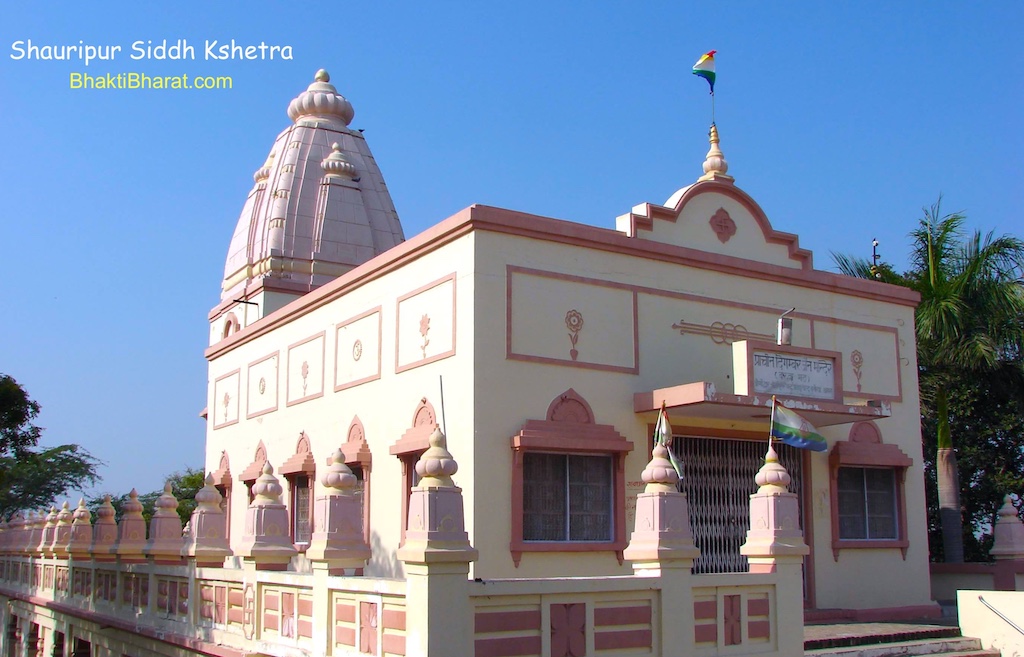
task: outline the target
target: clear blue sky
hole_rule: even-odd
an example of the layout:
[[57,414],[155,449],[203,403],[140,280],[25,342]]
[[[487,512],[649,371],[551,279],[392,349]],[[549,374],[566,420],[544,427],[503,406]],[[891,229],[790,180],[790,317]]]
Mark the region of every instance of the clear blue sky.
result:
[[[4,264],[0,287],[0,372],[11,374],[42,404],[46,443],[79,442],[105,462],[103,490],[156,489],[172,470],[202,465],[204,424],[197,416],[205,404],[207,311],[218,302],[226,249],[247,192],[277,133],[288,125],[285,107],[322,66],[352,104],[391,191],[408,237],[475,202],[608,227],[637,202],[660,202],[699,175],[711,113],[705,84],[689,71],[705,50],[718,49],[717,121],[732,175],[761,204],[776,229],[797,233],[819,268],[831,269],[830,250],[868,255],[875,236],[886,259],[903,268],[909,229],[941,192],[947,210],[966,210],[972,228],[1024,234],[1022,3],[535,2],[185,3],[10,3],[0,24],[0,126],[2,130],[0,237]],[[151,75],[229,75],[234,89],[221,91],[86,91],[69,89],[70,72],[96,74],[137,71]],[[30,39],[36,44],[99,44],[123,46],[115,62],[12,61],[12,43]],[[291,61],[204,61],[202,44],[210,40],[291,45]],[[134,40],[183,39],[197,45],[197,61],[132,61],[126,57]]]

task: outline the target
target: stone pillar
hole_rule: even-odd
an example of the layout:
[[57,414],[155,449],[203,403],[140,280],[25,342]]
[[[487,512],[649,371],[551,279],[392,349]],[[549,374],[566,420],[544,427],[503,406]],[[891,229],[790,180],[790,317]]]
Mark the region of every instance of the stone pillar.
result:
[[398,551],[398,558],[404,562],[407,584],[406,654],[410,657],[436,656],[469,657],[474,654],[474,610],[469,597],[468,575],[470,563],[476,560],[478,553],[471,545],[465,530],[462,490],[454,485],[451,477],[459,467],[446,448],[446,438],[437,427],[429,439],[430,446],[416,464],[416,471],[421,477],[419,484],[411,493],[405,544]]
[[69,533],[69,537],[64,548],[67,554],[75,561],[86,561],[90,559],[91,548],[93,539],[93,529],[91,521],[91,513],[85,505],[84,498],[79,501],[78,506],[72,515],[73,519]]
[[39,556],[39,547],[45,528],[47,521],[47,513],[44,511],[30,512],[29,519],[30,519],[29,532],[27,537],[28,541],[24,548],[25,554],[30,557],[35,557]]
[[101,562],[109,562],[115,559],[117,552],[118,525],[115,520],[116,512],[112,505],[110,495],[105,495],[102,503],[96,513],[96,521],[92,528],[92,545],[90,551],[94,559]]
[[364,568],[371,555],[370,550],[363,537],[361,500],[353,494],[357,483],[356,477],[344,462],[344,454],[337,449],[332,455],[328,470],[321,479],[325,494],[316,498],[314,509],[315,528],[306,555],[313,562],[327,568],[331,574],[340,574],[344,568]]
[[212,475],[208,474],[204,486],[195,496],[197,506],[190,519],[185,535],[185,545],[182,552],[185,556],[195,560],[197,566],[222,567],[225,558],[232,554],[225,532],[226,526],[224,510],[221,508],[222,496],[215,486]]
[[1024,526],[1018,516],[1010,495],[1006,495],[1002,506],[998,512],[998,518],[993,530],[994,538],[994,543],[990,553],[997,561],[1007,560],[1018,561],[1024,561]]
[[804,543],[802,531],[799,525],[799,497],[787,490],[791,477],[780,463],[773,447],[769,446],[764,465],[754,479],[760,489],[750,497],[750,528],[747,534],[747,540],[739,551],[749,559],[751,573],[776,573],[775,617],[779,654],[803,655],[803,557],[809,553],[809,547]]
[[40,539],[36,545],[35,551],[39,556],[44,557],[52,556],[50,551],[53,543],[54,534],[57,523],[58,516],[58,512],[55,506],[51,505],[49,512],[45,517],[45,521],[42,527],[42,531]]
[[280,499],[283,489],[277,478],[273,476],[273,468],[268,460],[264,465],[262,473],[253,486],[254,499],[246,511],[246,523],[245,534],[239,548],[239,554],[243,556],[247,562],[254,563],[256,568],[262,570],[286,570],[291,558],[298,553],[290,538],[288,511]]
[[5,554],[13,556],[18,553],[18,547],[21,543],[24,529],[24,518],[22,512],[16,512],[8,522],[4,542],[4,550]]
[[65,559],[68,557],[67,546],[70,536],[72,524],[72,513],[69,508],[69,503],[65,500],[57,516],[57,522],[53,534],[53,540],[49,548],[49,552],[56,558],[61,559]]
[[660,633],[662,649],[669,648],[682,654],[689,654],[695,644],[693,615],[692,568],[700,553],[693,540],[686,494],[677,491],[678,476],[669,459],[667,448],[660,443],[655,445],[651,460],[641,474],[641,478],[646,484],[644,492],[637,496],[635,527],[623,557],[631,561],[635,576],[659,577],[662,605],[675,611],[671,614],[664,614]]
[[146,561],[144,551],[146,545],[147,531],[146,524],[143,514],[143,505],[139,502],[137,490],[133,488],[129,494],[129,500],[123,505],[121,521],[117,523],[118,531],[116,553],[122,563],[142,563]]
[[182,562],[182,550],[184,546],[181,520],[177,512],[178,502],[172,493],[171,482],[165,482],[164,491],[155,502],[155,510],[149,526],[149,538],[144,549],[144,555],[153,558],[155,564],[175,565]]

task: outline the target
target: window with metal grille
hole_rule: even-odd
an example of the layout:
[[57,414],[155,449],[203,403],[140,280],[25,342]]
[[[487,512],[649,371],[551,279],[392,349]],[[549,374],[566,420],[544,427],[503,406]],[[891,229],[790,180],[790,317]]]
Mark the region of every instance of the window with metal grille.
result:
[[308,544],[311,540],[311,499],[310,480],[308,476],[297,476],[289,477],[292,493],[292,521],[293,541],[297,544]]
[[[747,572],[748,568],[747,558],[739,553],[739,549],[745,543],[750,521],[750,495],[758,491],[754,478],[763,463],[768,442],[690,436],[684,437],[676,436],[673,440],[673,448],[682,461],[684,472],[682,490],[687,493],[694,540],[701,553],[694,565],[693,573]],[[803,451],[777,442],[775,447],[781,462],[792,478],[788,491],[803,497]],[[803,509],[801,504],[799,525],[803,528]]]
[[557,542],[611,541],[613,536],[612,509],[612,460],[611,456],[526,453],[523,458],[523,540]]
[[894,470],[890,468],[839,467],[837,480],[838,490],[839,538],[845,540],[857,539],[876,540],[889,540],[898,538],[898,528],[896,506],[896,490]]

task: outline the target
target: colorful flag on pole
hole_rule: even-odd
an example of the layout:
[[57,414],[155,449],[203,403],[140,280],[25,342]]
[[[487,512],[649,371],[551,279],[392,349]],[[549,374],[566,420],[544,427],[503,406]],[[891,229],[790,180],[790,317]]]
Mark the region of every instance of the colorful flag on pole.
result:
[[682,462],[674,453],[672,446],[672,431],[664,403],[663,403],[656,426],[654,438],[656,443],[663,445],[666,449],[673,467],[681,481],[683,474],[683,466]]
[[714,57],[716,50],[711,50],[700,57],[692,69],[692,73],[707,80],[709,84],[711,93],[713,96],[716,76],[715,70]]
[[826,440],[811,423],[795,412],[775,402],[773,397],[773,407],[771,435],[783,443],[794,447],[816,451],[826,451],[828,447]]

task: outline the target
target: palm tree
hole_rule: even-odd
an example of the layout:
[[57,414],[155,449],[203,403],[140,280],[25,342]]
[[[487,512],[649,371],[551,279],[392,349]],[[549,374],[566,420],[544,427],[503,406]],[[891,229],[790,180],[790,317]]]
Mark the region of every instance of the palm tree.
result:
[[874,277],[866,260],[833,254],[840,271],[848,275],[877,279],[915,289],[922,297],[915,314],[918,362],[922,383],[927,378],[930,384],[922,387],[922,395],[934,405],[938,426],[936,468],[943,550],[946,562],[963,562],[963,534],[958,468],[949,422],[948,382],[962,376],[982,374],[987,377],[1024,379],[1024,241],[1012,236],[993,237],[991,232],[983,238],[978,231],[965,241],[962,237],[963,213],[954,213],[942,216],[940,210],[941,199],[925,210],[918,227],[910,233],[912,248],[909,271],[900,276],[885,266]]

